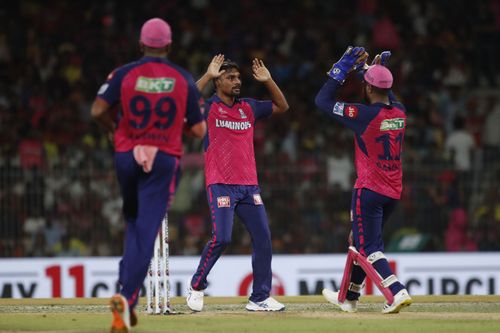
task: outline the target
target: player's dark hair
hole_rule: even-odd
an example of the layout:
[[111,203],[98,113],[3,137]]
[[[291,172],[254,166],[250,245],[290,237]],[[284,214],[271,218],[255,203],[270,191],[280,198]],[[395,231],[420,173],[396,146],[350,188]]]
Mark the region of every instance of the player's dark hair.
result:
[[221,71],[224,70],[228,71],[227,70],[235,68],[236,69],[239,71],[240,71],[240,69],[237,63],[229,59],[226,59],[222,64],[220,68]]

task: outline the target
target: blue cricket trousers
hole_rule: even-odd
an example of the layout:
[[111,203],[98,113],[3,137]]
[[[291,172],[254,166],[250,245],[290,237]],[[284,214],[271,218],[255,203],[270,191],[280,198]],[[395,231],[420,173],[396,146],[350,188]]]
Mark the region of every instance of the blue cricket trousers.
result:
[[384,252],[384,247],[382,235],[383,226],[393,211],[397,204],[398,200],[383,195],[365,188],[353,189],[352,194],[351,209],[353,237],[356,249],[361,253],[367,256],[374,252],[379,251]]
[[151,172],[145,173],[141,166],[137,164],[132,151],[115,153],[115,166],[118,180],[123,200],[123,211],[126,222],[125,247],[123,256],[120,262],[119,271],[119,282],[122,287],[121,294],[128,300],[130,307],[134,308],[138,300],[138,295],[145,279],[153,252],[154,242],[170,202],[174,195],[179,176],[179,159],[160,151],[156,155]]
[[207,187],[208,200],[211,211],[212,227],[212,237],[205,246],[196,272],[192,278],[191,285],[196,290],[203,290],[208,286],[207,277],[210,271],[225,249],[231,241],[234,213],[242,220],[251,237],[252,245],[253,291],[249,299],[254,302],[259,302],[268,298],[270,293],[272,281],[272,272],[271,268],[272,252],[271,236],[265,207],[260,196],[260,190],[259,186],[214,184]]
[[[397,205],[398,200],[383,195],[365,188],[354,189],[352,193],[351,209],[353,238],[356,249],[366,257],[377,251],[384,252],[384,245],[382,235],[382,231],[385,223]],[[393,274],[387,259],[381,259],[373,263],[374,270],[384,279]],[[351,282],[357,285],[361,285],[367,275],[360,266],[354,265],[351,277]],[[392,293],[395,294],[405,287],[400,282],[396,282],[389,286]],[[349,290],[347,294],[347,299],[352,300],[358,300],[360,293]]]

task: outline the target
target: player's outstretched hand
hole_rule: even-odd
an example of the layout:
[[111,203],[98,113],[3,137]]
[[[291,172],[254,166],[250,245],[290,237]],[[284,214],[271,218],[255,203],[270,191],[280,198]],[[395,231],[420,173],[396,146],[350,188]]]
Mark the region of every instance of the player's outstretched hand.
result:
[[218,78],[220,76],[226,71],[224,70],[220,70],[221,66],[223,63],[225,58],[223,54],[216,54],[218,55],[214,56],[212,60],[207,69],[207,75],[212,79]]
[[252,68],[253,76],[257,81],[261,82],[265,82],[271,79],[271,75],[269,71],[265,66],[262,60],[255,58],[253,61]]

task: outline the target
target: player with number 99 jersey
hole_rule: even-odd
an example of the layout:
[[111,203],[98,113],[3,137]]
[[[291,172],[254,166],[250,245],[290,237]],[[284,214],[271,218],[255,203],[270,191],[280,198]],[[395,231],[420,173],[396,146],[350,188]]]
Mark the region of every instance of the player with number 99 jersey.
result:
[[[113,296],[110,302],[113,318],[110,332],[129,332],[130,327],[138,323],[134,309],[138,303],[139,295],[153,252],[154,244],[162,221],[165,217],[179,181],[180,174],[179,161],[182,154],[182,136],[184,131],[199,138],[206,134],[206,125],[198,103],[200,95],[191,75],[167,59],[172,39],[170,25],[160,18],[154,18],[145,22],[142,26],[139,45],[144,55],[140,60],[125,65],[112,72],[99,90],[91,110],[92,117],[107,129],[114,139],[116,173],[123,201],[123,214],[127,224],[125,238],[124,252],[119,265],[119,282],[121,289],[119,293]],[[110,111],[116,106],[120,108],[118,115],[114,119]]]
[[152,145],[158,147],[160,151],[176,156],[182,155],[182,132],[185,119],[188,125],[196,124],[202,120],[198,105],[200,95],[190,74],[178,66],[163,58],[145,56],[137,61],[119,68],[110,74],[106,82],[98,92],[98,97],[104,99],[109,105],[120,104],[121,111],[117,118],[118,123],[114,138],[115,151],[120,152],[130,151],[135,145]]

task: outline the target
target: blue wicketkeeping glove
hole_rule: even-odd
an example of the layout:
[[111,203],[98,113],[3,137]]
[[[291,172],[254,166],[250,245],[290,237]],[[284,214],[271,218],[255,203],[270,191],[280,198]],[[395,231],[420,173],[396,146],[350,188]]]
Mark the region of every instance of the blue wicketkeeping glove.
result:
[[391,55],[391,52],[389,51],[384,51],[380,54],[381,58],[381,64],[382,66],[386,66],[389,59]]
[[332,67],[326,74],[343,85],[347,76],[349,72],[353,69],[357,59],[360,54],[364,53],[364,47],[355,47],[349,46],[338,62],[335,63]]
[[383,66],[386,66],[389,59],[391,55],[391,52],[389,51],[384,51],[381,53],[382,54],[376,55],[371,64],[372,65],[379,64]]

